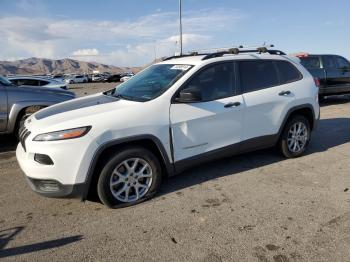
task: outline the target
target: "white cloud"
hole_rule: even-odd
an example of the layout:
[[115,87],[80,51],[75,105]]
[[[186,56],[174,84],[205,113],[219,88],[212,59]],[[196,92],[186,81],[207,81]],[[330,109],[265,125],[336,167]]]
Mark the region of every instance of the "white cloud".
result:
[[[117,65],[142,65],[154,59],[155,52],[157,57],[171,55],[178,49],[177,43],[178,23],[177,12],[157,12],[132,21],[100,20],[81,20],[62,18],[33,18],[6,16],[0,17],[0,46],[0,61],[15,57],[32,57],[63,58],[71,55],[78,56],[82,60],[90,60]],[[205,9],[191,12],[185,12],[183,16],[183,42],[185,51],[200,48],[207,48],[211,45],[217,45],[217,34],[228,36],[244,16],[237,10],[227,9],[217,9],[209,10]],[[21,3],[25,6],[31,0],[27,0]]]
[[90,49],[81,49],[77,50],[72,53],[73,56],[95,56],[99,55],[99,53],[98,49],[94,48]]

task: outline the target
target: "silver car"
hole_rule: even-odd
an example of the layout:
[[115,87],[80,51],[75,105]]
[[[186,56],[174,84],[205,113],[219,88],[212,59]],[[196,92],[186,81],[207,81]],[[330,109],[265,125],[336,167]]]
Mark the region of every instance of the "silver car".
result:
[[69,91],[55,88],[21,86],[16,86],[7,79],[1,76],[0,77],[0,134],[5,134],[14,133],[17,135],[26,118],[37,111],[48,106],[75,98],[75,94]]
[[28,86],[37,87],[56,88],[60,88],[65,90],[69,89],[66,83],[62,81],[59,80],[33,76],[17,76],[15,77],[9,77],[8,80],[12,82],[14,84],[18,86]]

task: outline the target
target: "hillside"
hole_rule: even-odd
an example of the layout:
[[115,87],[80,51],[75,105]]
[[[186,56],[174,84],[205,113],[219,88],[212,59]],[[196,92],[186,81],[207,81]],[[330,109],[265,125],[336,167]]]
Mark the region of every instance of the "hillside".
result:
[[140,68],[119,67],[92,62],[88,62],[80,61],[69,59],[63,59],[57,60],[38,58],[28,58],[28,59],[12,61],[0,61],[0,75],[22,75],[45,74],[84,73],[91,73],[96,70],[103,72],[118,73],[126,71],[139,71]]

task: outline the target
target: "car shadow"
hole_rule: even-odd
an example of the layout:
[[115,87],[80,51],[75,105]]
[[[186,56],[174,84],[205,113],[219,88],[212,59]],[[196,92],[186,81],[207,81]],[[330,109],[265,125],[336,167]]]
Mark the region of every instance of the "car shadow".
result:
[[18,142],[18,140],[14,137],[16,136],[8,135],[0,135],[0,153],[10,152],[15,150],[17,146]]
[[[276,150],[272,148],[226,158],[206,163],[188,170],[176,176],[166,179],[163,184],[158,195],[159,196],[190,187],[212,180],[222,177],[235,175],[242,172],[251,170],[286,160]],[[308,149],[305,155],[326,151],[331,148],[350,142],[350,118],[334,118],[330,119],[323,119],[319,121],[317,129],[312,135],[312,138]]]
[[342,95],[338,96],[329,96],[320,101],[320,105],[321,107],[325,107],[333,105],[342,104],[350,103],[350,95]]
[[0,259],[2,258],[25,254],[39,251],[44,250],[55,248],[63,246],[79,241],[83,239],[82,235],[71,236],[58,239],[31,244],[15,247],[4,249],[6,245],[18,235],[22,230],[23,232],[24,227],[16,227],[0,231]]

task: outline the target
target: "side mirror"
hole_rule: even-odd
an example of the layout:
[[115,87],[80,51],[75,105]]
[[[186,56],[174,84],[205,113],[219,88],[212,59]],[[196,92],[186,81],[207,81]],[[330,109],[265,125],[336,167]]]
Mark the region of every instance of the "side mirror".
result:
[[200,102],[202,99],[201,93],[199,89],[195,87],[191,87],[181,90],[175,100],[176,102],[185,103],[196,102]]

